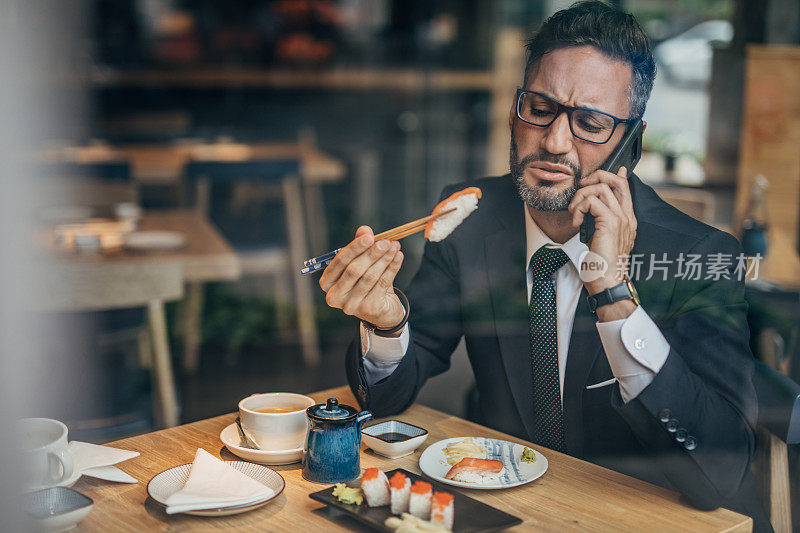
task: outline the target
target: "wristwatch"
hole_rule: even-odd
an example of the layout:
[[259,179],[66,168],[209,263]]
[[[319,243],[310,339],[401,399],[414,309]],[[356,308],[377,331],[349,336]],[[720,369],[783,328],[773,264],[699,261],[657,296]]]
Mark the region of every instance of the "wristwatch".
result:
[[604,290],[594,295],[588,295],[587,300],[591,312],[596,313],[597,308],[630,298],[636,305],[640,304],[638,293],[627,275],[625,274],[623,282],[613,287]]
[[366,331],[382,337],[390,337],[402,330],[405,326],[407,324],[410,312],[410,304],[405,294],[399,289],[395,287],[394,291],[399,298],[404,308],[405,313],[401,322],[397,325],[388,329],[382,329],[378,328],[373,324],[363,320],[361,321]]

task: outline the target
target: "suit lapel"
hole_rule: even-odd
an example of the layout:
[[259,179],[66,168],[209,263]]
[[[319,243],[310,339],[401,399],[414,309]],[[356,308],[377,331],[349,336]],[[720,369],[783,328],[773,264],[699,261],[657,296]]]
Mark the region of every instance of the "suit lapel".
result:
[[500,352],[512,395],[527,432],[531,436],[535,423],[533,404],[533,392],[532,369],[530,361],[525,267],[525,243],[524,212],[518,197],[512,195],[508,201],[501,202],[495,214],[501,226],[485,237],[485,249],[488,280],[494,321]]

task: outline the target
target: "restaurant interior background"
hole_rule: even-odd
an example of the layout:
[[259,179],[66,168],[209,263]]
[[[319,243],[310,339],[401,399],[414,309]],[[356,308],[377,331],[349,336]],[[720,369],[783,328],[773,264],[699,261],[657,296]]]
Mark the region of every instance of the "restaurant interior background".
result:
[[[299,276],[303,260],[347,243],[361,223],[380,231],[429,214],[444,184],[508,172],[508,109],[522,71],[524,39],[545,17],[571,2],[523,0],[88,0],[71,4],[10,2],[5,9],[4,77],[13,83],[4,101],[7,172],[3,202],[6,220],[30,220],[35,231],[9,231],[8,236],[37,242],[24,268],[21,287],[7,279],[6,324],[24,350],[4,354],[6,391],[18,391],[19,416],[48,416],[65,421],[75,439],[100,442],[233,411],[242,396],[272,390],[304,392],[345,384],[344,353],[356,330],[356,320],[328,308],[314,276]],[[651,38],[660,71],[646,114],[645,153],[636,173],[680,209],[746,239],[750,250],[766,252],[759,281],[748,285],[755,355],[800,380],[800,325],[800,0],[624,0],[615,2],[636,15]],[[419,401],[458,416],[469,416],[471,374],[462,345],[454,357],[451,371],[428,382]],[[418,234],[402,242],[406,258],[398,284],[403,287],[417,267],[424,241]],[[23,326],[10,297],[33,300],[38,314]],[[171,231],[137,243],[126,234],[138,224],[140,229]],[[791,449],[793,480],[800,478],[796,450]]]

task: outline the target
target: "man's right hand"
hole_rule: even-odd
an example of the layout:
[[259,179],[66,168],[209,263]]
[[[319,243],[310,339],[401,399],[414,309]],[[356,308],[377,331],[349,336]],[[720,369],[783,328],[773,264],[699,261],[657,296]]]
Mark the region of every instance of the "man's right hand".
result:
[[354,240],[342,249],[324,271],[319,281],[322,290],[326,292],[326,301],[329,306],[341,309],[347,314],[373,324],[379,329],[389,329],[399,324],[405,315],[404,307],[395,293],[393,287],[394,279],[402,264],[403,254],[400,250],[400,243],[396,241],[380,240],[375,243],[373,231],[367,226],[361,226],[356,232]]

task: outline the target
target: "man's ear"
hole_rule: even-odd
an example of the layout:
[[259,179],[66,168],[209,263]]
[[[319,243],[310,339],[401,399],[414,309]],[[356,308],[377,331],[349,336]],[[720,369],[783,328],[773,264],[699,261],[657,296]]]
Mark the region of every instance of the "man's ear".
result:
[[647,122],[646,121],[642,121],[643,126],[642,129],[642,133],[644,133],[644,130],[645,132],[647,126]]

